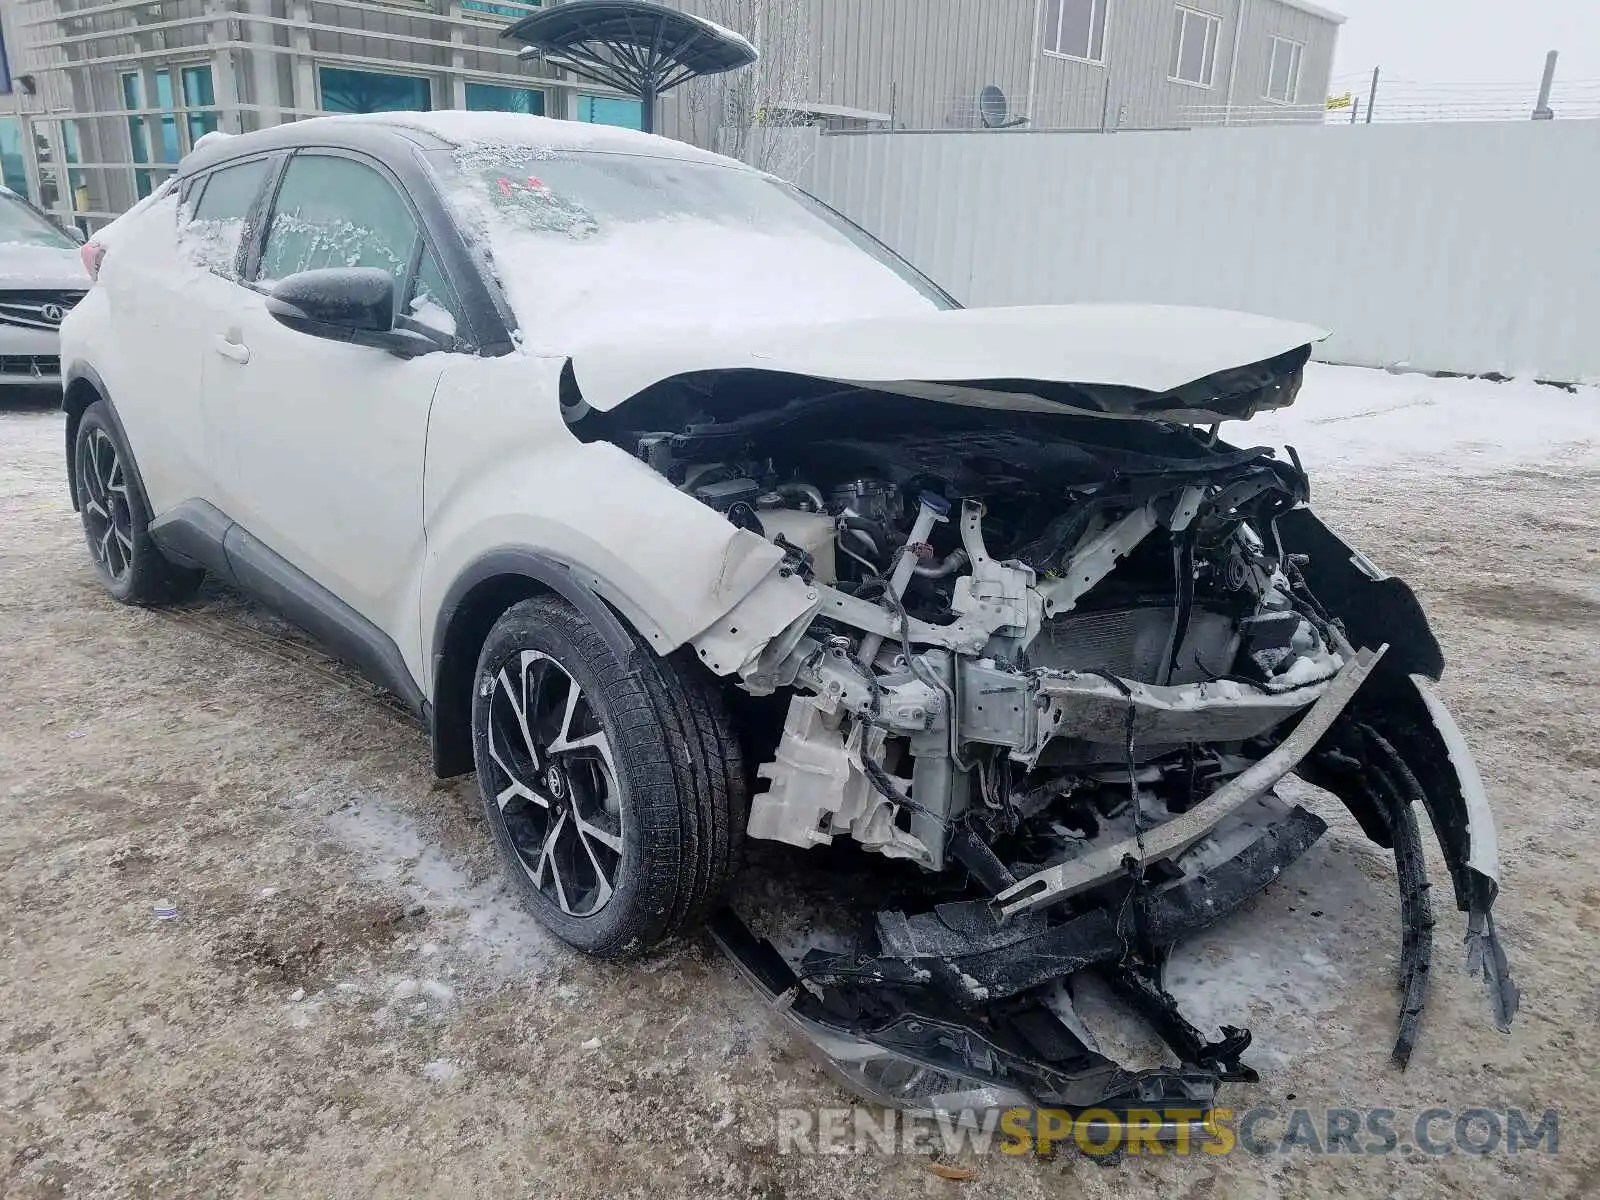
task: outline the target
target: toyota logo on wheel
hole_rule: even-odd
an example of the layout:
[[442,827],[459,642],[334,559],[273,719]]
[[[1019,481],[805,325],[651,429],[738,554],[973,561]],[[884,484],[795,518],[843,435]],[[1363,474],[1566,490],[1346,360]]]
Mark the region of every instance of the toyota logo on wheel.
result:
[[40,311],[42,319],[52,325],[59,325],[64,317],[65,311],[60,304],[48,303],[42,306]]

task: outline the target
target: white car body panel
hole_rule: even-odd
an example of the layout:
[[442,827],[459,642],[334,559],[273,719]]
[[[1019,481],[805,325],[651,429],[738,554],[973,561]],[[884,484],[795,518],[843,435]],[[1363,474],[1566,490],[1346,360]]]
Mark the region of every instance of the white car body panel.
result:
[[966,309],[773,329],[760,329],[572,351],[574,370],[586,402],[606,412],[658,381],[689,372],[714,369],[767,370],[913,392],[960,403],[1061,411],[1059,404],[967,388],[931,389],[896,385],[995,380],[1024,380],[1122,387],[1160,394],[1234,367],[1260,362],[1326,338],[1328,332],[1312,326],[1237,312],[1158,305],[1109,304]]
[[[215,473],[210,469],[207,446],[208,418],[201,394],[202,336],[215,305],[235,285],[184,265],[178,257],[175,199],[169,198],[124,214],[114,225],[119,234],[115,249],[104,256],[98,282],[61,326],[62,363],[89,360],[117,401],[117,411],[139,462],[152,511],[158,514],[189,498],[216,501]],[[114,318],[116,335],[102,336]],[[138,236],[119,236],[132,229]]]
[[0,243],[0,289],[87,289],[90,282],[82,264],[80,253],[75,249],[62,249],[11,243]]
[[[783,555],[772,543],[729,524],[722,516],[677,489],[644,464],[608,443],[579,443],[562,419],[557,397],[563,359],[516,354],[498,359],[452,363],[441,379],[428,432],[427,471],[423,504],[428,550],[420,597],[422,630],[429,631],[451,585],[471,563],[496,550],[532,547],[573,568],[580,581],[619,608],[660,653],[667,653],[703,632],[776,572]],[[803,587],[788,604],[792,619],[806,609]],[[425,693],[433,682],[419,674]],[[755,634],[763,642],[776,630]]]
[[215,424],[220,507],[249,532],[396,639],[403,652],[417,648],[412,587],[423,552],[423,477],[430,405],[448,356],[436,355],[407,361],[369,348],[309,337],[282,326],[268,312],[261,292],[226,283],[232,294],[219,330],[202,339],[202,386]]

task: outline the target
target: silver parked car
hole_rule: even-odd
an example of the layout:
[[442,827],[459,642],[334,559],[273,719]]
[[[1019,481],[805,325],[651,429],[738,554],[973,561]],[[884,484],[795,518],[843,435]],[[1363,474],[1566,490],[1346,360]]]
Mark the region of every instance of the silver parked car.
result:
[[60,386],[61,378],[58,342],[61,319],[83,298],[90,281],[82,259],[83,249],[76,237],[57,226],[45,213],[16,193],[0,187],[0,386]]

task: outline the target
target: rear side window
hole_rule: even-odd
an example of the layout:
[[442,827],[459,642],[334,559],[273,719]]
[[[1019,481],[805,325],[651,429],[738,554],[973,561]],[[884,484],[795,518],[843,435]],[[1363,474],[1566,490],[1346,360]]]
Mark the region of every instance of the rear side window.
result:
[[388,271],[395,280],[397,295],[403,294],[421,233],[418,223],[398,189],[379,171],[353,159],[330,155],[301,153],[291,159],[279,189],[258,272],[259,280],[270,283],[306,270],[340,267],[371,267]]
[[262,158],[218,169],[200,180],[189,201],[188,216],[182,227],[180,242],[193,262],[230,278],[236,278],[240,248],[246,238],[258,195],[272,165],[270,159]]

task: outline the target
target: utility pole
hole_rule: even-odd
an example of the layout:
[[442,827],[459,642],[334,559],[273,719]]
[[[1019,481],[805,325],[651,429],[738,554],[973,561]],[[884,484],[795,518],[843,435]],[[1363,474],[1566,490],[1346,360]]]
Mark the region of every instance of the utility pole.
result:
[[1532,115],[1532,120],[1554,120],[1555,114],[1549,105],[1559,52],[1554,49],[1548,52],[1537,104]]
[[1365,121],[1369,124],[1372,123],[1375,108],[1380,76],[1380,68],[1374,67]]

